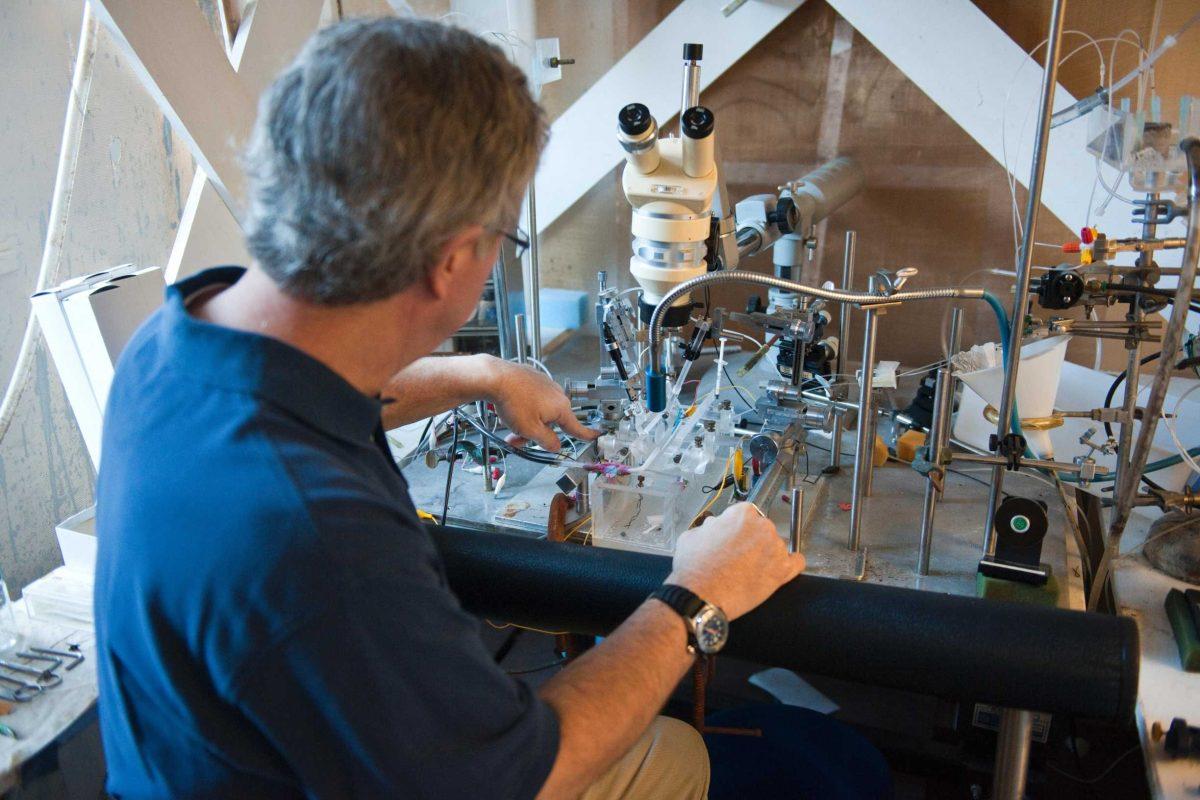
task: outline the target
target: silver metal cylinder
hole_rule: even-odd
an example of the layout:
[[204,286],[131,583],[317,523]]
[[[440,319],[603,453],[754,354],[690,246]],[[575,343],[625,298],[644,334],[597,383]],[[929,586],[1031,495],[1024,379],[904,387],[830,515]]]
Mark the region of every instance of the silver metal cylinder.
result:
[[527,257],[524,263],[524,280],[525,304],[530,324],[529,336],[532,347],[532,357],[540,362],[542,358],[540,307],[540,274],[538,242],[539,238],[536,214],[536,205],[535,184],[531,181],[527,196],[527,211],[529,246]]
[[[952,381],[949,368],[944,366],[938,370],[928,446],[931,459],[936,460],[948,436],[947,426],[949,418],[948,410],[951,406],[953,394]],[[926,480],[920,535],[918,558],[918,575],[928,575],[932,546],[935,512],[938,498],[934,480]]]
[[[481,436],[481,455],[483,463],[484,489],[488,492],[492,492],[494,488],[490,458],[491,454],[490,443],[486,436]],[[476,406],[477,415],[480,419],[480,423],[487,427],[486,412],[486,403],[483,401],[477,401]]]
[[[857,421],[856,452],[853,476],[853,487],[848,548],[857,552],[861,543],[861,530],[867,484],[873,463],[874,444],[872,423],[874,414],[872,399],[873,375],[875,364],[875,339],[877,328],[877,316],[874,310],[866,307],[859,400],[860,413]],[[870,290],[874,289],[874,278],[870,282]]]
[[[1011,431],[1012,410],[1015,404],[1021,342],[1025,319],[1025,310],[1029,297],[1033,248],[1036,240],[1037,216],[1041,206],[1041,198],[1060,55],[1066,0],[1054,0],[1049,27],[1048,46],[1041,89],[1039,121],[1033,152],[1033,161],[1024,216],[1024,234],[1021,245],[1009,334],[1009,349],[997,424],[997,438],[1003,440]],[[987,514],[984,524],[985,535],[984,550],[988,555],[994,552],[994,536],[993,519],[1002,495],[1004,467],[993,468]]]
[[700,86],[700,64],[695,60],[688,60],[684,62],[683,75],[683,83],[681,96],[680,119],[682,124],[683,113],[699,104]]
[[504,259],[500,258],[494,266],[493,271],[493,285],[496,306],[499,347],[501,358],[506,360],[513,357],[515,346],[509,326],[511,320],[507,289],[507,279]]
[[516,339],[516,358],[518,363],[523,364],[527,364],[527,331],[525,325],[525,314],[516,314],[514,317],[514,324]]
[[[848,351],[850,332],[850,304],[842,302],[840,306],[838,351],[835,361],[835,381],[840,381],[845,373],[845,355]],[[853,291],[853,287],[857,232],[853,230],[846,230],[841,284],[840,289],[845,292]]]
[[832,472],[839,471],[841,467],[842,447],[842,437],[844,426],[844,413],[842,409],[836,407],[833,409],[834,421],[834,425],[831,437],[831,452],[829,470]]
[[[964,312],[961,307],[955,306],[952,310],[951,323],[949,336],[946,368],[948,373],[947,382],[949,400],[944,410],[943,435],[943,444],[948,443],[952,435],[952,430],[954,402],[957,392],[958,380],[954,375],[953,367],[948,360],[962,350],[962,333]],[[944,493],[944,482],[943,489],[938,490],[939,501]]]
[[992,800],[1023,800],[1025,793],[1027,769],[1030,754],[1033,713],[1029,711],[1003,708],[998,732],[993,780]]
[[576,511],[580,518],[591,513],[589,476],[586,472],[580,471],[580,480],[577,485],[576,504]]
[[803,505],[804,489],[796,487],[790,490],[790,517],[788,549],[790,553],[800,552],[800,543],[803,520]]

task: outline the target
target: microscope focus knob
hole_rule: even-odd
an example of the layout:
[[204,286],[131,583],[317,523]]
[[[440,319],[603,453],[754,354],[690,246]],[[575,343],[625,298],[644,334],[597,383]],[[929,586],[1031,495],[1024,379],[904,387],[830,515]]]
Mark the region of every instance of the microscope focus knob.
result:
[[778,199],[775,211],[768,213],[768,221],[774,223],[782,235],[787,235],[795,232],[800,220],[799,211],[792,197],[785,196]]

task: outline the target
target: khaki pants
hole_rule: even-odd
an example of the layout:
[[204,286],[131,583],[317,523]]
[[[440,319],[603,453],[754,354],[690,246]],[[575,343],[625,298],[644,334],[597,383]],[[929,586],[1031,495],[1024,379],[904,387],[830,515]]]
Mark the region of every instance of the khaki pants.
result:
[[709,766],[707,750],[701,737],[691,726],[676,719],[661,716],[656,718],[642,738],[594,784],[582,796],[582,800],[706,800],[709,783]]

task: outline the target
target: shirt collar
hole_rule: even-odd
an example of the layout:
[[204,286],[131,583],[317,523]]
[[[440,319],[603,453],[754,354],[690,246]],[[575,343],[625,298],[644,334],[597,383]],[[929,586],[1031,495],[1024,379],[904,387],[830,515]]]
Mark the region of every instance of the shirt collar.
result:
[[271,337],[221,326],[196,319],[185,309],[188,298],[214,285],[235,283],[245,272],[244,267],[224,266],[206,270],[167,287],[163,328],[167,343],[165,352],[178,366],[208,384],[251,394],[284,409],[313,427],[343,439],[358,443],[370,442],[381,421],[381,402],[360,392],[327,366],[298,349]]

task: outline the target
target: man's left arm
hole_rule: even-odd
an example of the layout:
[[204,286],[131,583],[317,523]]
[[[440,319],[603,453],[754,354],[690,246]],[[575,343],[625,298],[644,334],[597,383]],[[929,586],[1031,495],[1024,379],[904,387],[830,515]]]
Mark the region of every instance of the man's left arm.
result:
[[595,438],[596,433],[578,421],[565,394],[557,384],[535,369],[480,354],[468,356],[428,357],[417,360],[393,377],[382,390],[381,396],[387,403],[383,410],[384,428],[390,429],[440,413],[465,403],[480,400],[491,402],[502,420],[516,435],[508,437],[515,445],[531,439],[550,451],[557,451],[561,445],[551,426],[556,424],[569,435],[587,439]]

